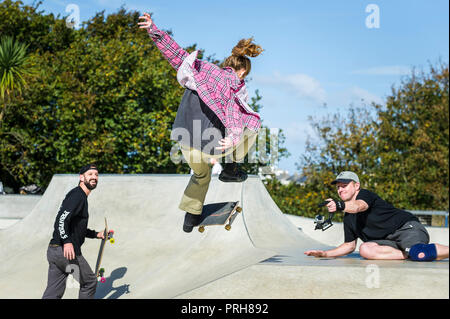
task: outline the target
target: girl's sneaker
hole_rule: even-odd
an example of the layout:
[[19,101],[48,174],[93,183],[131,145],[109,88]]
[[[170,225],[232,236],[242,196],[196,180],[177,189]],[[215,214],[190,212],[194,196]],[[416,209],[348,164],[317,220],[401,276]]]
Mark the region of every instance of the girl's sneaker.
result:
[[248,176],[247,173],[239,169],[237,163],[232,162],[234,163],[226,163],[224,164],[224,168],[220,174],[219,176],[219,180],[223,182],[242,182],[246,180]]
[[200,215],[196,215],[186,212],[183,227],[183,231],[189,233],[193,230],[193,227],[199,225]]

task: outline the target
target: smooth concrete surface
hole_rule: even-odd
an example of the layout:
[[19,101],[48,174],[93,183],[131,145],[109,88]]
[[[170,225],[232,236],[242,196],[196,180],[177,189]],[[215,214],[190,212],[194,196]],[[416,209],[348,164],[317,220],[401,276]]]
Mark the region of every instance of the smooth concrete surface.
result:
[[449,277],[444,275],[442,271],[437,269],[427,269],[427,272],[405,267],[393,268],[385,268],[374,263],[363,267],[355,267],[350,265],[344,269],[340,268],[333,270],[328,267],[316,266],[284,265],[277,265],[265,266],[260,264],[251,266],[241,271],[215,281],[177,297],[185,299],[208,298],[213,295],[214,298],[239,299],[253,298],[258,299],[317,299],[321,298],[332,299],[380,299],[403,298],[409,299],[448,298],[448,284]]
[[0,230],[8,228],[14,225],[14,224],[18,222],[23,218],[0,218]]
[[0,219],[21,219],[28,215],[40,200],[42,197],[42,195],[19,195],[0,195]]
[[[313,239],[295,225],[280,211],[257,176],[252,176],[244,183],[223,183],[213,176],[205,203],[240,200],[243,211],[236,219],[230,231],[218,226],[207,228],[203,234],[194,229],[190,234],[182,232],[184,213],[177,208],[190,175],[101,175],[98,186],[89,197],[89,227],[99,231],[103,228],[105,215],[110,227],[115,230],[116,244],[107,244],[103,261],[107,282],[98,284],[96,298],[361,298],[448,298],[449,267],[448,260],[428,263],[405,261],[364,261],[357,253],[343,258],[330,259],[307,257],[302,253],[309,249],[326,249],[333,245]],[[48,264],[46,260],[46,252],[56,214],[66,193],[77,185],[78,175],[55,175],[42,198],[27,216],[12,226],[0,231],[0,298],[40,298],[46,286]],[[90,264],[94,268],[100,241],[87,239],[81,251]],[[76,298],[78,294],[77,284],[70,279],[64,298]]]

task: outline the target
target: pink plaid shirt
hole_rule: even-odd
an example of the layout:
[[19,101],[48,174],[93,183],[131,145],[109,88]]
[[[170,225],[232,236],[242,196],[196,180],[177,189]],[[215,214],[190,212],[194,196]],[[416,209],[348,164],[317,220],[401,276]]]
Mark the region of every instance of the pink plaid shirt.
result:
[[238,144],[242,136],[245,127],[256,132],[261,128],[261,120],[259,114],[253,111],[247,104],[248,97],[244,81],[239,79],[235,72],[230,67],[221,68],[214,64],[209,62],[200,60],[196,58],[197,52],[190,54],[184,50],[166,33],[158,29],[153,22],[148,31],[150,36],[163,55],[178,72],[177,77],[181,85],[188,88],[196,90],[202,100],[218,117],[226,128],[226,135],[232,139],[234,145]]

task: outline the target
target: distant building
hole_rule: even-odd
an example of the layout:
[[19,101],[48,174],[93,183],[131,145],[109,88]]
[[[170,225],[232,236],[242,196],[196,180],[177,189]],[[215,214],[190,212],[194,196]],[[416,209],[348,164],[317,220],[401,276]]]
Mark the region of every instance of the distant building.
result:
[[306,181],[306,177],[299,174],[297,172],[292,175],[289,174],[289,171],[285,170],[281,170],[275,167],[271,166],[267,166],[263,167],[259,167],[259,175],[263,180],[268,179],[276,178],[277,180],[281,182],[282,185],[287,185],[291,183],[294,183],[299,185],[303,185]]

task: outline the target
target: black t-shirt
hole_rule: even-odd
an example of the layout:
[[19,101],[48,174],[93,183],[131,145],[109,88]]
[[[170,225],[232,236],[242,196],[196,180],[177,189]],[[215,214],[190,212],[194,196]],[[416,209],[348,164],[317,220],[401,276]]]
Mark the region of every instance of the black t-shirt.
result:
[[67,243],[72,243],[74,247],[74,251],[77,256],[81,255],[81,247],[86,237],[91,238],[96,238],[97,234],[95,231],[87,228],[89,215],[88,212],[88,208],[87,195],[80,186],[77,186],[68,193],[63,201],[55,220],[53,236],[49,244],[63,245]]
[[348,213],[345,213],[344,218],[344,228],[345,242],[351,242],[358,238],[359,238],[365,242],[372,240],[383,239],[390,234],[401,227],[405,223],[409,221],[420,221],[413,214],[397,208],[382,199],[377,194],[362,188],[357,195],[356,200],[362,200],[367,203],[369,207],[366,211],[352,214]]

